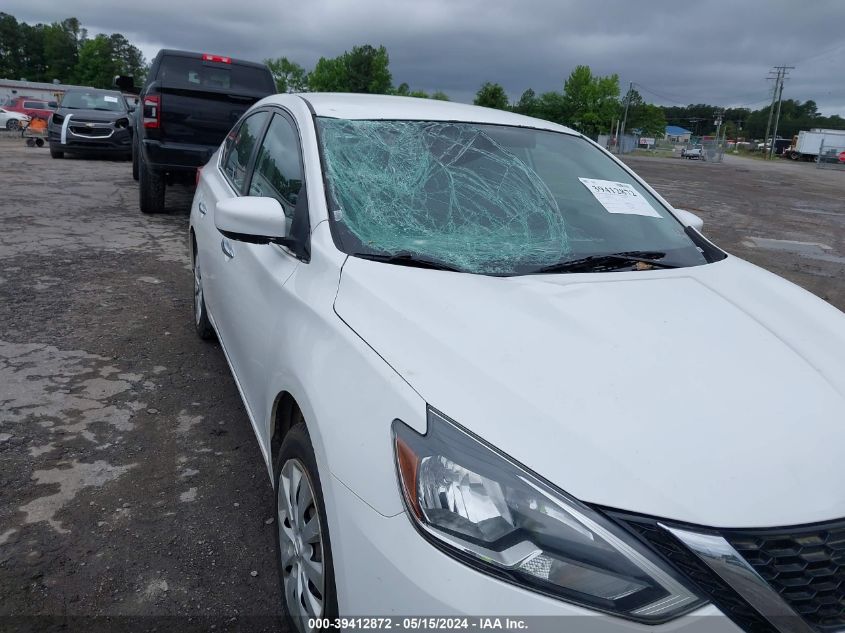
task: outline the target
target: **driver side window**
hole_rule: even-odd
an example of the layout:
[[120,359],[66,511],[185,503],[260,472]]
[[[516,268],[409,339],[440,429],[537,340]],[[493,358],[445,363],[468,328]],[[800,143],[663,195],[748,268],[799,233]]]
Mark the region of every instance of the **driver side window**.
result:
[[273,117],[256,157],[254,171],[250,184],[248,195],[272,197],[279,201],[287,217],[292,219],[304,184],[303,169],[298,134],[292,122],[284,115],[277,113]]

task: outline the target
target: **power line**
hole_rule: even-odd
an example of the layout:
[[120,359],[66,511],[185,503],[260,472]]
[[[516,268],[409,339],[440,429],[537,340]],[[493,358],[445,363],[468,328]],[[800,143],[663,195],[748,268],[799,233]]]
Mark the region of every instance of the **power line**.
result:
[[659,93],[643,85],[638,83],[634,83],[634,85],[645,91],[658,97],[672,102],[675,104],[683,106],[689,105],[679,99]]
[[812,60],[840,50],[845,47],[845,42],[844,42],[830,49],[815,54],[811,56],[798,61],[797,64],[805,64],[810,60]]

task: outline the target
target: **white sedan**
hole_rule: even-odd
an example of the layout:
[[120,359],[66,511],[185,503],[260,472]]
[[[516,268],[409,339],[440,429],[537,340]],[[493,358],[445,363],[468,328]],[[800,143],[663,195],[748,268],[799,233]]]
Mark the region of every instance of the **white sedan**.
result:
[[[726,253],[702,236],[700,218],[673,208],[627,167],[588,139],[563,126],[502,111],[405,97],[308,94],[271,96],[251,107],[201,172],[190,216],[196,330],[202,338],[218,337],[238,385],[276,493],[278,563],[285,609],[301,631],[320,627],[319,617],[366,615],[493,615],[599,616],[568,621],[577,631],[729,631],[789,627],[790,632],[845,625],[839,586],[845,586],[845,500],[841,465],[845,439],[845,314],[789,282]],[[558,631],[567,626],[557,620],[537,620]]]
[[0,127],[11,131],[19,129],[25,124],[30,121],[30,117],[22,113],[0,108]]

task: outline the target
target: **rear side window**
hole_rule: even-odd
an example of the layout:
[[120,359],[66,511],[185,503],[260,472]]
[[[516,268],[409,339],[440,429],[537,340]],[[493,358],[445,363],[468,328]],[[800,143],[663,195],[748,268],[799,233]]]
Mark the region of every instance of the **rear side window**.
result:
[[239,194],[242,190],[251,156],[269,115],[268,111],[262,111],[248,117],[234,130],[227,137],[224,143],[224,149],[221,164],[224,173]]
[[161,62],[158,78],[163,86],[173,88],[219,91],[232,91],[240,93],[267,95],[275,92],[273,81],[267,69],[240,65],[236,63],[208,62],[201,59],[178,56],[165,56]]
[[47,106],[43,102],[29,101],[25,101],[23,105],[27,108],[39,109],[43,109]]

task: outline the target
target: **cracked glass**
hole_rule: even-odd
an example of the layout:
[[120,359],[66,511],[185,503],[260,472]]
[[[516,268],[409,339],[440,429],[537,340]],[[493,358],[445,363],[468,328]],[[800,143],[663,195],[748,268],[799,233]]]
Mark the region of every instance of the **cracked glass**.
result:
[[[585,140],[577,136],[535,129],[457,122],[366,120],[349,120],[320,117],[318,121],[324,169],[329,189],[330,214],[341,250],[355,254],[428,259],[465,272],[504,275],[525,274],[573,258],[624,251],[643,250],[670,252],[673,260],[690,266],[707,262],[679,224],[652,195],[619,165]],[[605,179],[629,184],[660,213],[653,217],[610,213],[578,178]]]

